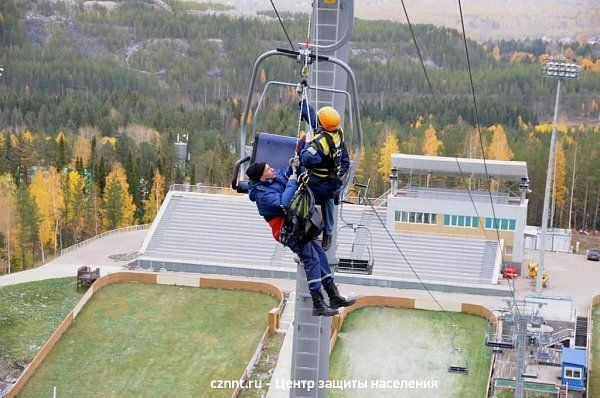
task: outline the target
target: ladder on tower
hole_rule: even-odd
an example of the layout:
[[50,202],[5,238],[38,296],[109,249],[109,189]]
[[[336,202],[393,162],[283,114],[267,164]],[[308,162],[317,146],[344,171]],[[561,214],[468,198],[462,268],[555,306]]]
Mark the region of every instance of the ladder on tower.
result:
[[588,317],[582,317],[578,316],[576,320],[575,337],[575,348],[579,347],[583,348],[587,347],[588,323]]
[[[290,396],[296,398],[316,398],[327,397],[327,391],[316,388],[319,380],[327,380],[328,373],[331,326],[331,317],[317,317],[312,315],[312,302],[306,281],[303,265],[298,263],[296,286],[295,311],[293,324],[294,332],[294,339],[292,353],[292,370],[291,379],[300,382],[298,386],[291,389]],[[302,381],[314,381],[316,385],[311,388],[302,385]]]

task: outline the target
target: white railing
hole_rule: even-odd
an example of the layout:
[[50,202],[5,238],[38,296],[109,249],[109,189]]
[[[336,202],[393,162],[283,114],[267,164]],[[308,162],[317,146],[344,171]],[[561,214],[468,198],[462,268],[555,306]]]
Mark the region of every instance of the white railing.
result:
[[550,346],[558,343],[569,338],[572,338],[574,335],[574,330],[569,328],[570,329],[565,329],[556,333],[552,335],[551,334],[549,341],[544,345],[546,346]]
[[61,256],[73,251],[81,247],[89,244],[97,240],[116,233],[134,231],[146,229],[150,228],[151,224],[144,224],[138,225],[124,227],[104,232],[95,236],[61,250]]
[[206,193],[211,194],[234,195],[243,195],[228,187],[208,186],[201,184],[192,185],[188,184],[174,184],[169,187],[169,191],[186,192]]
[[375,207],[386,207],[388,197],[393,189],[390,188],[377,198],[373,199],[370,200],[372,205]]
[[[490,201],[490,196],[488,192],[471,190],[470,196],[468,191],[460,190],[454,190],[437,188],[417,187],[411,186],[404,189],[399,189],[397,193],[409,197],[435,199],[457,201],[469,201],[472,199],[474,202],[485,203]],[[513,204],[509,201],[510,198],[507,192],[493,192],[492,195],[493,202],[499,204]],[[520,204],[520,198],[516,198],[518,203],[516,204]]]

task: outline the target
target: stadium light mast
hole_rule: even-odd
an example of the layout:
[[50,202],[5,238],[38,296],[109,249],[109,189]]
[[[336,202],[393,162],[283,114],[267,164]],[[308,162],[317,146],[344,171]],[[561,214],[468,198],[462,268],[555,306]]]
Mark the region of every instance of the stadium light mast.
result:
[[544,268],[544,260],[548,222],[549,200],[550,191],[554,166],[557,123],[559,108],[561,81],[566,78],[572,78],[577,79],[579,76],[580,66],[575,63],[567,63],[564,57],[560,58],[549,58],[542,68],[542,77],[558,77],[552,133],[551,138],[545,189],[542,223],[539,263],[536,284],[536,292],[541,293],[543,289],[542,284]]

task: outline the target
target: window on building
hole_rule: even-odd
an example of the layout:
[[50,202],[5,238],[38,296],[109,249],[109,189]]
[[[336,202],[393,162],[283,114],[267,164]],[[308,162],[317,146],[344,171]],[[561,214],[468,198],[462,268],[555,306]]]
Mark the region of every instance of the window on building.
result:
[[[445,214],[444,217],[444,226],[469,227],[474,228],[478,227],[478,219],[474,216],[457,215],[453,215]],[[436,223],[435,217],[431,223]]]
[[437,224],[437,214],[420,212],[396,211],[395,214],[395,221],[405,223],[431,224]]
[[415,215],[415,223],[423,223],[424,221],[424,213],[418,212],[416,212]]
[[486,218],[485,221],[485,228],[490,229],[509,230],[514,231],[516,228],[516,220],[512,219]]
[[565,378],[580,379],[581,379],[581,373],[580,369],[576,368],[565,367]]
[[512,257],[513,251],[513,246],[509,245],[505,245],[505,249],[504,251],[506,255],[511,255]]

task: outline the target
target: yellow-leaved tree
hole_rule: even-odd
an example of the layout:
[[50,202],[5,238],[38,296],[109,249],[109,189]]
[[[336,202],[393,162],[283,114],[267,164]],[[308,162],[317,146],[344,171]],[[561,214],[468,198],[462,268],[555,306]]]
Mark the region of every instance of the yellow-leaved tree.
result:
[[497,45],[493,48],[492,53],[493,58],[497,61],[500,61],[501,59],[501,54],[500,49],[498,45]]
[[387,132],[385,140],[383,145],[380,150],[380,158],[378,164],[378,170],[384,181],[387,180],[392,167],[392,160],[391,155],[400,152],[397,136],[395,131],[392,130]]
[[5,243],[4,247],[0,248],[0,275],[4,274],[8,271],[10,266],[14,261],[14,253],[19,243],[18,239],[20,230],[19,226],[17,210],[15,200],[15,196],[17,188],[11,173],[0,174],[0,232],[5,238]]
[[422,151],[424,155],[431,156],[438,156],[439,150],[443,145],[442,141],[437,138],[437,134],[435,128],[430,123],[424,134],[422,145]]
[[123,167],[117,161],[113,166],[111,171],[106,178],[106,183],[103,196],[103,205],[102,214],[103,226],[105,230],[110,230],[134,224],[134,216],[136,208],[131,194],[129,194],[129,186],[126,180],[126,176]]
[[75,170],[71,170],[66,175],[63,184],[64,210],[64,221],[68,231],[71,233],[71,236],[66,238],[67,242],[71,239],[71,243],[78,243],[83,237],[83,232],[86,225],[86,219],[84,215],[86,211],[87,203],[87,199],[84,190],[86,184],[84,177]]
[[153,180],[152,188],[148,197],[144,202],[144,208],[143,223],[151,223],[154,219],[157,213],[164,198],[165,180],[157,168],[154,173]]
[[567,168],[563,145],[563,140],[558,140],[556,145],[555,154],[555,166],[553,187],[555,198],[555,209],[562,209],[566,202],[569,190],[566,179],[567,175]]
[[72,157],[71,165],[74,167],[76,163],[77,159],[81,159],[83,164],[86,165],[88,164],[91,154],[91,148],[90,141],[85,136],[80,135],[75,138],[75,140],[73,144]]
[[492,139],[486,151],[486,157],[490,159],[503,160],[512,160],[514,155],[508,143],[507,137],[504,128],[500,124],[490,127],[490,129],[493,133]]
[[42,245],[42,251],[45,244],[53,244],[55,254],[58,247],[58,237],[59,225],[64,207],[64,201],[61,188],[62,182],[62,177],[53,166],[46,170],[38,169],[35,174],[29,188],[38,210],[39,221],[38,232]]

